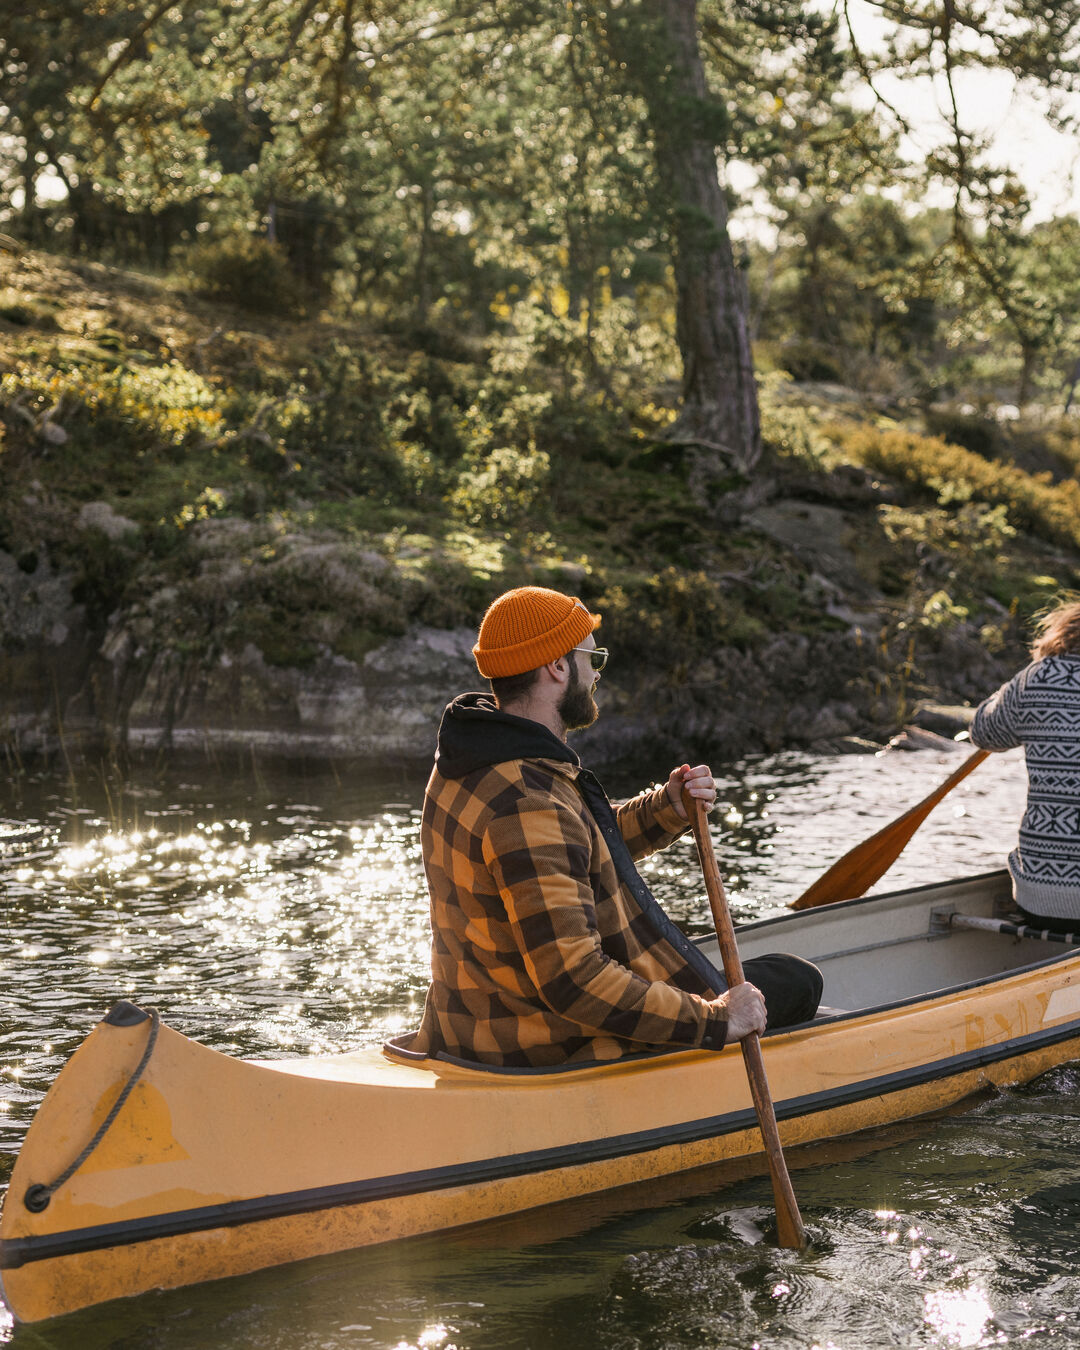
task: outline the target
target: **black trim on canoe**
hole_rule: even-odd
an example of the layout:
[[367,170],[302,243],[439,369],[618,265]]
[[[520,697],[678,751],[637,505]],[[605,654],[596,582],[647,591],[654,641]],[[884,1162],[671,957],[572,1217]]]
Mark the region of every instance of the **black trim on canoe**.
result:
[[[565,1167],[605,1161],[675,1145],[686,1144],[755,1127],[756,1117],[753,1108],[661,1128],[462,1164],[422,1170],[232,1202],[46,1235],[0,1240],[0,1270],[17,1268],[32,1262],[103,1249],[407,1195],[483,1183]],[[958,1076],[977,1068],[1080,1037],[1079,1019],[1064,1025],[918,1067],[775,1103],[777,1120],[792,1119],[915,1087],[930,1081]]]

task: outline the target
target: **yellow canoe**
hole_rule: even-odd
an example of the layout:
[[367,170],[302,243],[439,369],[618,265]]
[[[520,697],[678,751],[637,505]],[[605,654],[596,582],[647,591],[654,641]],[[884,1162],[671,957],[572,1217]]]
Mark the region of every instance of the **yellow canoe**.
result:
[[[0,1223],[0,1274],[4,1299],[19,1320],[35,1321],[122,1296],[220,1278],[311,1256],[438,1231],[760,1152],[762,1147],[739,1051],[684,1051],[568,1070],[498,1071],[409,1054],[407,1046],[299,1060],[238,1061],[193,1042],[132,1004],[121,1003],[95,1028],[62,1071],[37,1113],[13,1172]],[[738,933],[744,958],[770,950],[795,951],[822,966],[830,1014],[762,1039],[782,1140],[788,1146],[835,1138],[947,1107],[990,1084],[1020,1083],[1080,1054],[1080,948],[957,925],[957,912],[985,923],[1009,908],[1009,880],[1003,872],[791,914],[747,926]]]

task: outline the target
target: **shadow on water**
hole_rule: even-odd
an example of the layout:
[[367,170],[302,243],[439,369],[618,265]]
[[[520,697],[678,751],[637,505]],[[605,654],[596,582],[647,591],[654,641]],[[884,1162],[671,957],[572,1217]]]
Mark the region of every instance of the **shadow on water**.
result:
[[[259,1274],[111,1304],[35,1327],[0,1326],[0,1341],[22,1350],[193,1350],[197,1347],[412,1350],[710,1350],[803,1347],[867,1350],[897,1346],[1080,1345],[1080,1286],[1075,1251],[1080,1185],[1076,1148],[1080,1070],[1071,1066],[1020,1089],[985,1096],[966,1110],[792,1153],[789,1162],[812,1245],[803,1254],[779,1250],[771,1239],[771,1190],[758,1165],[731,1164],[445,1235],[309,1261]],[[231,1054],[267,1056],[318,1053],[375,1043],[415,1021],[426,984],[426,897],[416,836],[422,781],[259,765],[256,772],[138,771],[124,779],[21,775],[0,800],[0,1180],[48,1083],[102,1010],[118,996],[156,1003],[178,1029]],[[739,767],[723,776],[715,829],[718,853],[741,918],[776,912],[839,854],[921,797],[953,767],[946,757],[909,755],[890,762],[784,756]],[[1021,812],[1023,784],[1006,756],[967,783],[886,880],[889,887],[994,868]],[[646,865],[650,883],[688,930],[704,931],[708,915],[691,846],[681,843]],[[614,780],[610,789],[627,792],[640,783]]]

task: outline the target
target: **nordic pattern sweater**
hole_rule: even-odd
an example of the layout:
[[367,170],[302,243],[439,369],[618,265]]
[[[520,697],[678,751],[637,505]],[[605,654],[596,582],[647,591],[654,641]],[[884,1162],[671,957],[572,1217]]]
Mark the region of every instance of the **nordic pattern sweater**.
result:
[[1026,810],[1020,825],[1018,844],[1008,857],[1017,902],[1033,914],[1060,919],[1080,919],[1080,655],[1049,656],[1026,667],[977,708],[970,731],[974,745],[994,751],[1024,746],[1029,783]]

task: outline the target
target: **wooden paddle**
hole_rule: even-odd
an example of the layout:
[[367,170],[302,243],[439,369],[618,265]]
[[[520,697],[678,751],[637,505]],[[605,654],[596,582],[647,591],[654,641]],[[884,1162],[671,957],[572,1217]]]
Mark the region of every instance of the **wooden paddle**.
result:
[[884,874],[899,855],[928,814],[954,787],[987,757],[988,750],[977,749],[938,787],[920,802],[874,835],[846,853],[788,907],[796,910],[815,907],[861,896]]
[[[798,1250],[806,1244],[805,1232],[780,1143],[775,1115],[766,1077],[759,1036],[754,1032],[740,1042],[752,1097],[764,1144],[773,1189],[780,1246]],[[725,976],[729,987],[744,983],[745,979],[723,886],[708,827],[706,809],[702,801],[683,793],[683,800],[693,831],[719,943]]]

